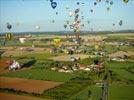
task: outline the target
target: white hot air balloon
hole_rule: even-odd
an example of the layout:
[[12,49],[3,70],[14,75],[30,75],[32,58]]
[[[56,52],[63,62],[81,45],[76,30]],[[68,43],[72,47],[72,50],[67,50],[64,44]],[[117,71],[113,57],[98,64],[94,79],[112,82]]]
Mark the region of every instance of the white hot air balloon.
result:
[[40,26],[36,25],[38,26],[34,27],[38,30],[40,29]]
[[69,12],[69,16],[71,17],[75,15],[73,12]]

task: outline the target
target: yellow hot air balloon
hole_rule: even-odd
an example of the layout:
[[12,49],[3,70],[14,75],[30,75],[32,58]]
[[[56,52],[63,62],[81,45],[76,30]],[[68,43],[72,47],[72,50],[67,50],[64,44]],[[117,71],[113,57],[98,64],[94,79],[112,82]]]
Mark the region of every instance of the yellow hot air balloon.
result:
[[12,33],[7,33],[6,35],[6,39],[9,40],[11,40],[13,36],[12,37]]
[[95,50],[98,50],[99,49],[99,45],[97,44],[95,44]]
[[55,38],[56,39],[53,39],[55,47],[56,46],[60,46],[61,39],[59,38]]

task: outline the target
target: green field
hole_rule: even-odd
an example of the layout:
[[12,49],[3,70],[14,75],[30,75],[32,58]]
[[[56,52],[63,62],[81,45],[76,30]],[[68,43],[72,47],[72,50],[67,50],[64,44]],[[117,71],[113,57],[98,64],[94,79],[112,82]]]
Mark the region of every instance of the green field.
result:
[[72,74],[61,73],[45,69],[28,69],[30,70],[25,70],[16,72],[8,73],[0,76],[12,77],[23,78],[31,79],[42,80],[53,81],[57,81],[62,82],[67,81],[75,76]]
[[110,86],[109,91],[109,100],[134,100],[134,91],[133,93],[134,88],[134,84],[130,85],[116,84],[114,84]]

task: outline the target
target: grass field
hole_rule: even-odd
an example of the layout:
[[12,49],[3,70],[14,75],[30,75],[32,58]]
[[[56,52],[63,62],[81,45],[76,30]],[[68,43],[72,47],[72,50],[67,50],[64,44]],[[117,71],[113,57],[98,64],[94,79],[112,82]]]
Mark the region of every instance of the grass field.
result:
[[[134,80],[134,72],[133,74],[134,63],[132,62],[109,62],[107,65],[108,68],[113,71],[117,73],[115,74],[117,74],[124,79],[130,80]],[[130,71],[126,70],[129,69],[130,69]],[[132,71],[132,72],[131,73],[131,71]]]
[[30,70],[26,70],[9,73],[1,75],[3,76],[10,77],[24,78],[31,79],[42,80],[53,81],[57,81],[62,82],[67,81],[75,76],[72,74],[61,73],[53,71],[52,71],[45,69],[28,69]]
[[[94,86],[96,85],[91,85],[90,87],[90,84],[87,88],[82,91],[72,99],[75,100],[88,100],[92,99],[90,100],[99,100],[101,97],[101,92],[102,92],[100,87]],[[89,91],[91,91],[91,93],[89,96]],[[90,98],[90,99],[89,99],[89,98]]]
[[128,85],[118,84],[114,84],[110,86],[109,91],[109,100],[134,100],[134,91],[133,93],[134,88],[134,84],[132,85]]

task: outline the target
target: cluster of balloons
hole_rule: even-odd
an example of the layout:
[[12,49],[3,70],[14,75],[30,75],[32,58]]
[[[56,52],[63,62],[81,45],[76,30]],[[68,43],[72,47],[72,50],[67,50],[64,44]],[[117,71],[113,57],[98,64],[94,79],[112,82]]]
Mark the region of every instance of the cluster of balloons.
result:
[[73,14],[75,18],[74,17],[74,22],[70,25],[70,29],[71,29],[75,30],[73,31],[76,32],[80,31],[80,24],[79,15],[80,9],[78,8],[74,10],[76,11],[73,12]]
[[54,10],[57,6],[57,2],[55,2],[52,0],[50,0],[51,4],[51,6]]

